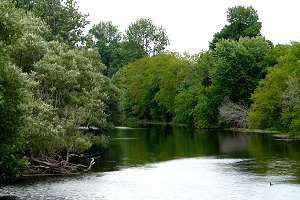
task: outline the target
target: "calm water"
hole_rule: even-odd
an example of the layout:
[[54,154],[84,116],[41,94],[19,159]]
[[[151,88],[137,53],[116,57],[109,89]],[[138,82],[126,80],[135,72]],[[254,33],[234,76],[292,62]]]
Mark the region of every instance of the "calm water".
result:
[[[64,177],[49,177],[43,180],[28,180],[15,185],[0,188],[0,196],[10,196],[3,199],[113,199],[219,199],[300,199],[300,143],[278,141],[263,134],[253,134],[237,133],[212,130],[205,130],[197,132],[178,127],[155,126],[151,128],[125,129],[120,129],[110,134],[110,146],[95,163],[92,173],[78,176]],[[275,185],[270,186],[270,182]]]

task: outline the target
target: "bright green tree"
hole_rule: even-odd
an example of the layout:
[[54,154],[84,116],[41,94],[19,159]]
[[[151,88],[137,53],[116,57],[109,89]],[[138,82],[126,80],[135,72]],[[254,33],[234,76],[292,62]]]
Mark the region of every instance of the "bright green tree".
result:
[[125,109],[128,117],[132,117],[136,120],[163,121],[168,122],[173,120],[175,105],[175,95],[179,92],[181,79],[185,77],[184,73],[180,72],[184,69],[189,67],[189,63],[173,54],[162,54],[152,57],[146,57],[129,64],[121,69],[114,78],[118,80],[117,83],[125,92],[125,96],[127,99]]
[[211,52],[207,51],[208,52],[202,52],[197,55],[190,56],[188,55],[183,58],[190,63],[190,67],[185,67],[179,70],[183,74],[180,83],[180,87],[179,92],[176,96],[175,101],[174,112],[175,110],[174,122],[178,123],[182,123],[192,125],[194,124],[194,117],[195,107],[198,101],[197,102],[198,95],[200,95],[210,84],[211,79],[210,74],[213,62],[213,58]]
[[270,69],[265,79],[261,81],[255,93],[252,95],[253,103],[251,107],[248,119],[250,128],[271,129],[284,130],[289,132],[294,135],[299,135],[299,123],[300,119],[299,110],[300,90],[299,86],[300,74],[299,72],[300,68],[299,63],[300,47],[299,43],[294,43],[286,49],[284,54],[279,57],[278,62],[274,67]]

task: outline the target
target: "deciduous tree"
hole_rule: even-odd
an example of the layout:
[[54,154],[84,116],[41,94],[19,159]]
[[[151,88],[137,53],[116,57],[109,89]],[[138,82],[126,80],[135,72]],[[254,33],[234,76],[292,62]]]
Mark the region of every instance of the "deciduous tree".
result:
[[240,6],[234,6],[236,7],[232,7],[227,10],[227,20],[229,24],[224,26],[220,32],[215,33],[213,37],[212,42],[210,42],[210,49],[214,49],[215,48],[217,43],[223,39],[230,39],[238,41],[240,37],[253,37],[260,36],[261,24],[261,22],[259,22],[259,18],[257,12],[252,6],[248,7]]
[[154,55],[158,54],[164,50],[169,44],[168,36],[167,35],[166,30],[162,27],[156,27],[151,19],[141,19],[143,18],[139,19],[135,22],[131,24],[125,32],[125,36],[126,40],[130,42],[138,45],[149,55]]

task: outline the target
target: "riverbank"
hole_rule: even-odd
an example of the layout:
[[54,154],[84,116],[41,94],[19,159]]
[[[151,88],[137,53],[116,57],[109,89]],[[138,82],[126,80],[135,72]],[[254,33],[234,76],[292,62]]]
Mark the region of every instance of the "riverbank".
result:
[[286,142],[296,141],[300,141],[300,137],[298,136],[291,136],[287,134],[285,134],[279,131],[263,130],[259,129],[255,129],[237,128],[231,128],[227,130],[242,132],[240,133],[254,133],[267,134],[273,137],[277,140],[288,141]]
[[[219,129],[224,130],[237,131],[243,133],[254,133],[267,134],[273,136],[276,140],[280,140],[289,142],[294,141],[300,141],[300,136],[290,136],[289,134],[285,134],[279,131],[271,130],[254,129],[242,128],[227,128],[217,127],[209,128],[210,129]],[[133,126],[133,127],[140,126],[162,125],[176,126],[183,127],[188,127],[193,128],[186,124],[178,124],[172,123],[158,122],[144,121],[140,121],[138,122],[130,122],[126,124],[130,127]]]

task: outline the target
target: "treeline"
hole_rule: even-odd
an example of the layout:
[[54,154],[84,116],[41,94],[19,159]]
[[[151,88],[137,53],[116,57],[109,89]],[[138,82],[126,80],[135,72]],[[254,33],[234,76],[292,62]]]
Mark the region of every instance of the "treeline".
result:
[[119,70],[113,78],[119,88],[123,91],[124,107],[127,118],[134,121],[152,121],[186,124],[199,128],[228,127],[240,127],[244,128],[276,130],[293,135],[299,135],[300,115],[299,53],[300,44],[296,42],[286,45],[274,45],[268,40],[262,36],[260,31],[262,26],[256,10],[252,7],[237,6],[227,9],[227,23],[219,32],[215,33],[207,51],[202,52],[197,55],[179,55],[175,53],[163,53],[150,57],[145,57],[127,65]]
[[95,126],[103,130],[110,130],[118,124],[121,111],[120,102],[120,92],[104,74],[106,67],[101,61],[99,53],[86,45],[87,41],[81,30],[87,25],[86,16],[79,12],[74,0],[65,0],[44,1],[36,0],[1,0],[0,5],[0,129],[0,183],[7,182],[22,174],[32,163],[27,161],[35,161],[40,166],[36,168],[30,168],[31,172],[42,173],[53,173],[57,170],[63,172],[75,170],[76,166],[70,166],[69,159],[71,154],[81,153],[90,148],[92,144],[107,145],[107,139],[102,135],[87,134],[78,131],[78,126]]
[[[299,135],[300,113],[299,66],[300,44],[274,45],[260,34],[261,26],[256,10],[251,7],[236,6],[228,9],[228,23],[219,32],[215,33],[207,51],[194,55],[173,53],[164,51],[169,42],[165,29],[154,25],[152,19],[139,19],[128,26],[124,34],[110,22],[101,22],[90,29],[86,36],[81,30],[88,24],[87,16],[79,12],[75,0],[1,0],[0,5],[0,182],[6,182],[22,174],[31,164],[27,161],[55,162],[54,166],[61,165],[60,171],[69,171],[74,168],[68,168],[70,155],[82,153],[90,148],[92,144],[107,145],[107,139],[102,135],[94,135],[78,131],[79,126],[95,126],[103,130],[109,130],[120,124],[130,121],[155,121],[189,125],[198,128],[227,127],[243,127],[278,130],[295,135]],[[48,166],[44,166],[47,172],[53,172]]]

